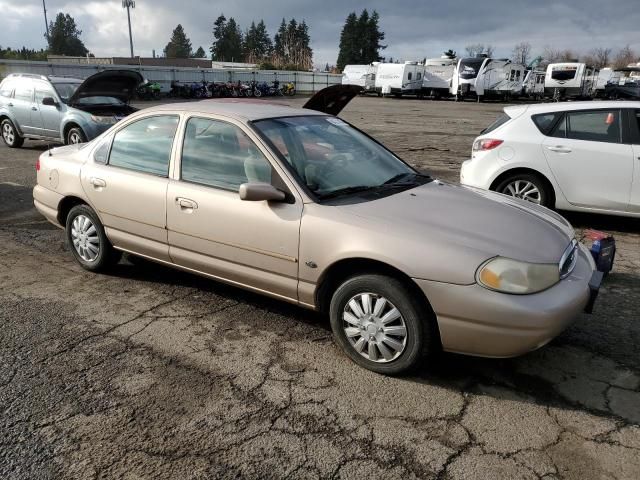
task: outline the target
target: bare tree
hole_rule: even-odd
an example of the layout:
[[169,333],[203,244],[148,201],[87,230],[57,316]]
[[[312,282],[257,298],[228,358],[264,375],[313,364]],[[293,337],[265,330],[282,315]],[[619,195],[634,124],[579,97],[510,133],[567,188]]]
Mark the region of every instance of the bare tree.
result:
[[478,55],[483,53],[485,49],[484,44],[473,44],[465,47],[465,50],[468,57],[474,57]]
[[545,46],[543,52],[543,62],[546,64],[555,63],[559,61],[562,53],[560,50],[550,46]]
[[487,55],[487,57],[493,57],[493,56],[495,49],[492,45],[488,44],[485,48],[483,53]]
[[603,68],[608,66],[611,60],[612,48],[607,48],[599,47],[594,49],[590,51],[591,61],[592,65],[598,68]]
[[531,53],[531,44],[527,42],[521,42],[514,47],[512,54],[512,61],[526,66],[528,65]]
[[638,61],[638,55],[631,49],[629,45],[624,46],[626,47],[621,48],[615,56],[613,63],[615,68],[623,68]]

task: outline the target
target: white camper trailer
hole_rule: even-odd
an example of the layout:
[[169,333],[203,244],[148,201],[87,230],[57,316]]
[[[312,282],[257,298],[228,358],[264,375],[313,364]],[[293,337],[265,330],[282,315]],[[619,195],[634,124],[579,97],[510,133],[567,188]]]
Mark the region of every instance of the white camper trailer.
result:
[[424,65],[424,70],[422,88],[424,94],[435,98],[439,98],[443,96],[449,96],[452,80],[458,59],[445,56],[438,58],[427,59]]
[[364,93],[372,93],[376,91],[375,87],[375,83],[379,62],[373,62],[368,66],[367,70],[364,87],[365,91]]
[[605,88],[608,82],[618,81],[620,75],[612,69],[607,67],[599,70],[593,94],[594,98],[603,98],[605,94]]
[[475,81],[487,57],[485,56],[480,56],[476,57],[462,58],[457,62],[452,79],[450,93],[455,96],[457,100],[472,96],[475,96]]
[[365,87],[366,80],[366,76],[370,65],[346,65],[343,71],[342,78],[342,85],[356,85],[360,86]]
[[559,63],[549,64],[546,71],[545,82],[545,97],[549,97],[555,100],[582,98],[591,98],[597,81],[598,70],[584,63],[571,62],[569,63]]
[[423,65],[416,62],[408,61],[404,63],[382,63],[378,64],[375,79],[375,88],[377,92],[383,95],[388,95],[401,96],[406,94],[422,96],[422,78],[424,69]]
[[520,64],[514,63],[507,59],[498,59],[486,58],[475,80],[475,92],[479,101],[483,98],[499,98],[507,100],[512,97],[516,97],[520,95],[522,91],[522,84],[524,79],[526,67]]
[[537,70],[527,70],[526,72],[522,90],[522,95],[528,98],[531,98],[535,100],[540,99],[544,96],[544,86],[545,72]]

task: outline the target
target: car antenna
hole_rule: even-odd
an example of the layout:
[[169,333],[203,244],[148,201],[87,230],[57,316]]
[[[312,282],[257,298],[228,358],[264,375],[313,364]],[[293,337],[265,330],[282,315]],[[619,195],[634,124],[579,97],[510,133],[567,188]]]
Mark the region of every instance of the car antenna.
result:
[[47,150],[48,148],[47,152],[49,157],[51,157],[52,156],[50,144],[51,143],[47,142]]

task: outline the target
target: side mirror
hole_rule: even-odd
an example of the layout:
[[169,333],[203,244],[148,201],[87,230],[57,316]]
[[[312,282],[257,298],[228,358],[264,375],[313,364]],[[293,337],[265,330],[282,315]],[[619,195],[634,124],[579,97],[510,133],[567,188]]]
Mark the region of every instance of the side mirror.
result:
[[44,97],[42,100],[42,104],[48,106],[57,106],[58,104],[58,103],[54,98],[50,97]]
[[284,201],[286,196],[284,192],[280,191],[270,184],[259,182],[245,183],[240,185],[239,192],[240,199],[246,201]]

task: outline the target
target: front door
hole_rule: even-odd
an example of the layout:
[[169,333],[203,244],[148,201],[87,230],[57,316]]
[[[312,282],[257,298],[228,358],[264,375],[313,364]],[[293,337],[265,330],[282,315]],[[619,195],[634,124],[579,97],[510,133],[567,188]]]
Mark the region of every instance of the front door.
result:
[[174,138],[179,120],[179,115],[155,115],[129,123],[115,133],[112,140],[107,138],[97,147],[92,160],[83,166],[81,178],[82,186],[105,226],[107,235],[114,246],[163,260],[169,261],[166,225],[166,197],[169,170]]
[[619,212],[626,211],[628,207],[633,169],[633,154],[631,145],[622,143],[622,118],[620,109],[597,109],[568,112],[566,113],[550,136],[545,138],[542,147],[550,168],[563,194],[570,203],[577,206]]
[[632,185],[629,206],[629,211],[636,213],[640,213],[640,109],[635,110],[629,110],[630,116],[630,126],[632,133],[632,144],[634,161]]
[[[35,105],[37,112],[33,111],[32,121],[34,129],[37,130],[38,134],[44,136],[52,138],[60,138],[60,124],[61,120],[60,101],[51,87],[43,82],[37,82],[35,86]],[[42,105],[42,99],[48,97],[52,98],[58,102],[58,105]]]
[[167,195],[167,225],[171,259],[178,265],[210,274],[223,280],[289,299],[297,300],[299,227],[302,213],[302,201],[289,192],[290,202],[241,201],[238,191],[240,185],[249,182],[266,182],[286,188],[263,153],[248,135],[237,125],[220,120],[192,117],[186,123],[180,165],[169,184]]

